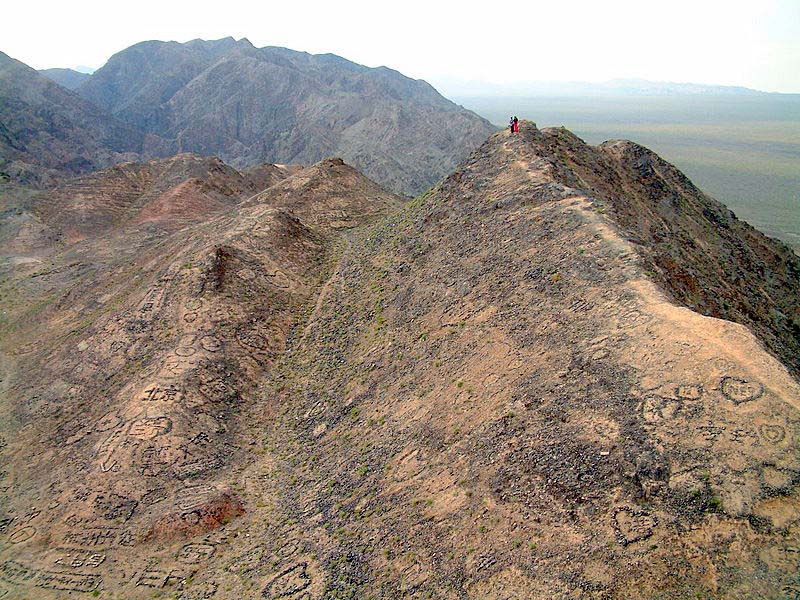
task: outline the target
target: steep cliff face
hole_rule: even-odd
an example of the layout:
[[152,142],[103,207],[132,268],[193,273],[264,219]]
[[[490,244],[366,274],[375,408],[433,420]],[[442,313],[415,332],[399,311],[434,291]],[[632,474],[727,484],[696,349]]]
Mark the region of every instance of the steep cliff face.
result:
[[196,40],[188,43],[142,42],[115,55],[79,89],[82,95],[134,127],[173,141],[177,150],[217,155],[237,167],[261,162],[310,164],[330,155],[341,156],[371,177],[396,191],[419,193],[450,171],[494,129],[487,121],[441,97],[427,82],[413,80],[385,67],[370,69],[334,55],[313,55],[281,48],[255,48],[246,40],[226,39],[214,41]]
[[[65,590],[140,598],[161,594],[185,599],[486,598],[783,598],[798,593],[796,558],[800,523],[800,384],[748,327],[681,307],[655,261],[665,226],[686,261],[700,261],[694,250],[702,243],[708,261],[724,261],[737,235],[752,235],[775,256],[783,250],[727,218],[727,229],[710,218],[715,206],[669,166],[640,148],[615,143],[592,149],[564,131],[541,131],[524,121],[519,134],[495,133],[439,185],[405,205],[338,159],[325,160],[202,220],[175,230],[131,221],[70,245],[44,263],[19,262],[1,283],[0,308],[7,325],[0,340],[2,466],[0,592],[11,598],[61,598]],[[764,274],[749,274],[769,299],[777,276],[765,258]]]

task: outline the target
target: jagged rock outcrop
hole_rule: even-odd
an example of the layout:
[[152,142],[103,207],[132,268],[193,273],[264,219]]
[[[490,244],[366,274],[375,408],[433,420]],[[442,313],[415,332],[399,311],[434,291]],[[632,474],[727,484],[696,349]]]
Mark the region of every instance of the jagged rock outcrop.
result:
[[747,274],[770,302],[794,272],[770,261],[782,247],[740,226],[658,158],[637,147],[613,143],[595,150],[560,129],[541,131],[522,121],[520,134],[495,133],[442,183],[405,205],[336,158],[300,171],[211,217],[176,230],[132,222],[71,244],[45,264],[19,263],[0,287],[0,313],[6,321],[0,341],[2,468],[0,507],[0,595],[59,599],[67,591],[140,598],[167,593],[182,599],[507,598],[786,598],[797,594],[797,542],[800,526],[800,383],[770,351],[759,326],[781,340],[780,322],[747,326],[690,311],[654,261],[667,230],[698,281],[722,285],[715,271],[697,261],[742,261],[731,268],[749,269],[736,236],[757,241],[764,271]]

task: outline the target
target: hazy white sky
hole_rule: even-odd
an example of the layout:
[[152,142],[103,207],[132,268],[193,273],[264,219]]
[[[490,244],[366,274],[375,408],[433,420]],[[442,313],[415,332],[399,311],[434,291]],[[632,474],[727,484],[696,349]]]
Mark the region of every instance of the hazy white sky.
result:
[[196,38],[247,37],[255,46],[276,45],[314,53],[331,52],[369,66],[387,65],[412,77],[433,80],[447,77],[503,83],[523,80],[590,81],[637,77],[654,80],[739,85],[765,90],[800,93],[800,0],[671,0],[659,3],[646,0],[543,0],[482,2],[417,0],[383,3],[378,0],[336,0],[296,2],[247,2],[240,0],[139,0],[128,2],[81,0],[10,0],[5,4],[0,50],[36,68],[88,66],[100,67],[112,54],[132,44],[149,39],[185,41]]

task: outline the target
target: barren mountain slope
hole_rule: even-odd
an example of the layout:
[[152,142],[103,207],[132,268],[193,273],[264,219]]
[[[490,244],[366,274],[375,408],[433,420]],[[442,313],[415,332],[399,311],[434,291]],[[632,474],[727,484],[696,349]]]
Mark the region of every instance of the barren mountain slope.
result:
[[[746,327],[676,307],[654,280],[649,246],[634,244],[622,215],[624,200],[599,198],[564,183],[570,161],[541,141],[549,136],[523,121],[521,134],[496,133],[439,186],[375,224],[349,229],[394,211],[397,200],[334,159],[293,175],[222,215],[166,236],[136,237],[137,227],[76,244],[50,270],[18,270],[3,290],[5,307],[30,294],[38,301],[1,342],[6,406],[0,509],[0,593],[9,598],[63,598],[66,591],[116,598],[317,599],[787,598],[800,593],[797,571],[800,531],[800,385]],[[618,184],[629,190],[636,182],[620,167]]]
[[75,90],[89,79],[90,74],[67,68],[51,68],[47,69],[39,70],[39,73],[63,87],[69,90]]
[[140,129],[158,126],[164,103],[169,97],[199,74],[206,67],[240,45],[251,46],[246,40],[236,41],[231,37],[213,41],[193,40],[184,44],[175,42],[146,41],[135,44],[111,57],[108,62],[83,84],[81,94],[98,106],[120,116],[129,123]]
[[704,314],[736,321],[750,327],[775,354],[789,366],[796,377],[800,372],[800,260],[788,246],[765,236],[750,225],[737,219],[731,211],[699,190],[677,169],[647,149],[628,141],[616,140],[594,147],[587,145],[567,129],[545,129],[541,134],[531,129],[523,134],[539,153],[552,158],[556,180],[608,201],[627,237],[639,245],[652,276],[679,302]]
[[69,240],[80,239],[132,223],[157,222],[172,229],[194,222],[201,221],[276,183],[288,175],[288,171],[273,165],[263,165],[253,169],[252,173],[241,173],[214,157],[202,157],[191,154],[180,154],[173,157],[141,163],[125,163],[78,178],[72,179],[45,193],[35,208],[36,214],[49,223],[60,228]]
[[5,174],[22,183],[45,184],[64,174],[79,174],[133,157],[142,152],[156,154],[162,149],[159,141],[118,121],[91,103],[20,62],[0,52],[0,175]]
[[[204,221],[282,180],[295,170],[295,166],[258,165],[240,172],[212,157],[183,154],[169,158],[141,163],[125,163],[66,181],[51,190],[36,190],[8,183],[0,196],[0,262],[0,277],[15,264],[47,264],[48,257],[61,251],[70,244],[134,224],[149,225],[124,244],[139,248],[147,246],[154,238],[194,223]],[[90,246],[101,256],[113,249],[103,237],[97,246]],[[92,256],[92,250],[86,250],[86,256]]]
[[488,121],[440,96],[427,82],[410,79],[388,68],[367,68],[334,55],[314,55],[276,47],[254,48],[248,40],[225,39],[213,41],[195,40],[184,44],[152,41],[137,44],[116,54],[80,88],[80,94],[134,127],[174,141],[178,150],[217,155],[237,168],[259,162],[313,163],[329,155],[341,156],[373,179],[400,193],[420,192],[448,173],[495,129]]
[[[256,404],[258,379],[282,354],[285,336],[318,283],[343,229],[367,222],[397,206],[398,200],[335,158],[295,174],[304,195],[291,198],[289,210],[283,188],[243,207],[163,237],[132,226],[70,246],[46,268],[22,264],[2,300],[28,311],[4,330],[2,366],[3,405],[2,548],[0,595],[12,584],[12,597],[62,598],[65,591],[121,590],[133,576],[132,593],[142,592],[159,578],[151,552],[166,552],[171,582],[215,548],[206,542],[185,546],[187,536],[211,534],[217,543],[228,535],[213,532],[246,510],[241,490],[230,478],[233,468],[258,449],[259,427],[241,417]],[[35,300],[36,306],[24,306],[23,299]],[[183,553],[177,564],[172,553]]]
[[[243,580],[259,582],[267,597],[281,597],[273,588],[299,569],[311,575],[295,587],[320,585],[329,597],[550,598],[786,598],[798,592],[800,386],[745,327],[674,306],[649,277],[646,253],[625,239],[626,232],[611,218],[613,206],[555,182],[559,161],[531,139],[542,135],[525,122],[522,135],[497,134],[442,185],[397,216],[365,232],[339,265],[306,328],[295,336],[270,404],[286,407],[272,438],[288,464],[273,471],[287,516],[275,535],[302,539],[297,557],[255,569]],[[251,526],[252,553],[270,553],[258,526]]]

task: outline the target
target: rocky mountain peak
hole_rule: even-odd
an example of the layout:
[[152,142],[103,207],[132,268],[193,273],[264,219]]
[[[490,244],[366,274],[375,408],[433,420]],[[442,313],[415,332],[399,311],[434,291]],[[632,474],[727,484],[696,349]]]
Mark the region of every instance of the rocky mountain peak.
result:
[[278,47],[254,48],[247,40],[226,39],[209,42],[198,40],[181,45],[174,42],[144,42],[116,54],[79,89],[83,96],[137,129],[174,142],[178,150],[217,155],[238,168],[258,162],[311,164],[336,153],[394,191],[417,194],[447,172],[494,129],[488,122],[446,100],[425,82],[416,81],[388,68],[371,69],[331,54],[314,55]]
[[38,71],[43,75],[66,89],[74,91],[82,85],[90,76],[90,74],[64,68],[52,68]]

